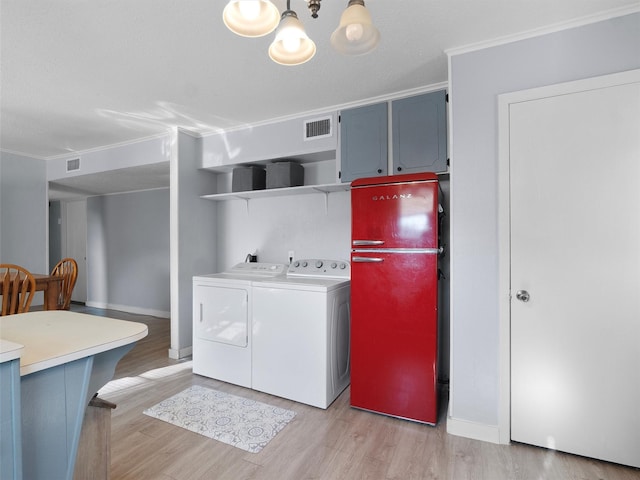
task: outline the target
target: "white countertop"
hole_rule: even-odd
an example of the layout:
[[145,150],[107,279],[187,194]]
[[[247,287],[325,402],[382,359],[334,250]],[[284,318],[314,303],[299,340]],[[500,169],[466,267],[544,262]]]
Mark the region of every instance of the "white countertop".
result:
[[146,336],[149,330],[145,324],[61,310],[49,310],[4,316],[0,317],[0,340],[24,346],[20,356],[20,374],[25,375],[90,356],[132,343]]
[[0,338],[0,363],[6,362],[20,358],[23,347],[23,345],[8,341]]

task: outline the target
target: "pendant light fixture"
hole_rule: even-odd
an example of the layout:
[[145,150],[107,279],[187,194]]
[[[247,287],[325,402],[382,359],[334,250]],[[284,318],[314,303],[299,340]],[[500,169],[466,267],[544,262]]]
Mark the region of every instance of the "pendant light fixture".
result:
[[258,37],[266,35],[270,33],[277,27],[280,15],[276,6],[270,0],[231,0],[225,7],[223,13],[223,20],[226,26],[233,32],[241,36],[250,37]]
[[[249,37],[258,37],[271,33],[277,26],[276,37],[268,49],[269,57],[276,63],[289,66],[302,64],[308,61],[315,55],[316,45],[307,35],[295,11],[290,9],[290,0],[287,0],[287,7],[280,17],[277,7],[269,0],[230,0],[223,11],[223,21],[230,30],[239,35]],[[339,26],[331,36],[331,44],[338,52],[349,55],[360,55],[373,51],[379,42],[380,34],[372,23],[370,14],[365,7],[364,0],[349,0],[348,5],[341,17]],[[312,17],[317,19],[321,0],[306,0]]]
[[292,66],[304,63],[311,59],[315,54],[316,48],[315,44],[307,35],[302,24],[299,20],[296,13],[290,9],[290,0],[287,0],[287,9],[283,12],[276,36],[269,48],[269,55],[272,60],[278,64]]
[[372,23],[371,17],[365,6],[364,0],[349,0],[348,6],[341,16],[340,23],[338,27],[331,36],[331,45],[339,52],[348,55],[360,55],[368,53],[374,49],[378,44],[380,35],[379,32]]

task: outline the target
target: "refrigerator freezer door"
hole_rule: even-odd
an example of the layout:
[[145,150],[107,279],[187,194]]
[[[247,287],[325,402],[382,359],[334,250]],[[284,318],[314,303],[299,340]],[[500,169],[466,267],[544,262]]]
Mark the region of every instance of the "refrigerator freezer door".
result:
[[438,185],[436,180],[400,183],[378,184],[352,188],[352,248],[358,248],[369,245],[378,248],[437,248],[437,217]]
[[365,253],[361,251],[352,255],[361,259],[367,258],[372,261],[352,261],[351,293],[352,323],[351,397],[352,406],[385,414],[432,424],[437,422],[437,255],[426,253]]

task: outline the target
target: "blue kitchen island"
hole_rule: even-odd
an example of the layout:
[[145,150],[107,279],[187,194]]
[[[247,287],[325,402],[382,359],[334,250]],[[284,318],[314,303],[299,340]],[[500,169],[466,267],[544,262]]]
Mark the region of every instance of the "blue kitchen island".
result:
[[[26,313],[0,317],[0,339],[23,346],[19,359],[19,390],[20,406],[12,411],[20,417],[17,439],[21,437],[21,445],[7,446],[3,437],[0,463],[11,462],[16,467],[9,478],[36,480],[73,479],[76,456],[83,420],[88,403],[101,387],[112,379],[118,362],[148,331],[145,324],[59,310]],[[4,415],[7,406],[4,401],[1,407]],[[15,460],[21,448],[21,461]]]

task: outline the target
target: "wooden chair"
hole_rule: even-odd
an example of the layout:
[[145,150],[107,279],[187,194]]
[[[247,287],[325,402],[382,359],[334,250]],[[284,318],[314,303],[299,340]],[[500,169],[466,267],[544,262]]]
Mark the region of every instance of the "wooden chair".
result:
[[77,279],[78,269],[77,262],[72,258],[62,258],[52,270],[51,275],[63,276],[62,288],[60,290],[60,295],[58,301],[58,308],[61,309],[69,310],[71,301],[72,292]]
[[0,264],[0,275],[2,299],[2,306],[1,315],[5,315],[28,312],[32,301],[36,286],[34,277],[29,271],[20,266],[12,264]]

